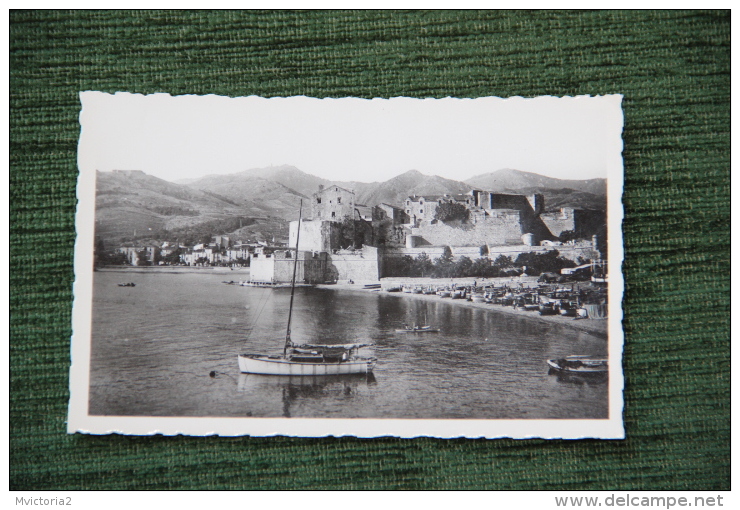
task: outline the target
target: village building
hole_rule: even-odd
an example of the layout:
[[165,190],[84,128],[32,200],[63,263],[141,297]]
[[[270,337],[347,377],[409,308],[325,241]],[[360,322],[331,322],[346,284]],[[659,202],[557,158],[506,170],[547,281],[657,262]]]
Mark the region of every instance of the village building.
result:
[[232,245],[232,241],[230,237],[225,235],[217,235],[212,237],[212,243],[219,246],[221,248],[227,248]]
[[136,242],[129,243],[125,243],[119,247],[117,251],[125,255],[128,263],[133,266],[150,265],[156,263],[160,255],[160,244],[153,242],[140,243]]
[[226,262],[234,264],[237,263],[245,263],[249,261],[251,253],[253,250],[253,248],[246,244],[238,244],[240,245],[235,245],[225,251]]

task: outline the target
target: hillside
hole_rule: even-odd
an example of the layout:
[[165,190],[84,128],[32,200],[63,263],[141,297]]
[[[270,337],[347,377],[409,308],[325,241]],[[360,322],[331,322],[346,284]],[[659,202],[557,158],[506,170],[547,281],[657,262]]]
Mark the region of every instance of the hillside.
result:
[[606,195],[606,179],[601,178],[582,180],[574,180],[560,179],[544,176],[538,174],[511,169],[502,169],[497,171],[479,175],[468,179],[464,182],[473,187],[490,191],[516,191],[528,189],[550,189],[554,190],[565,189],[570,189],[595,195]]
[[606,194],[602,195],[585,192],[567,188],[556,189],[530,188],[524,188],[516,191],[519,193],[529,195],[536,193],[540,193],[545,197],[545,211],[557,211],[564,207],[570,207],[579,209],[606,210]]
[[385,203],[393,205],[402,205],[407,197],[413,195],[434,195],[466,193],[470,190],[470,186],[462,182],[451,180],[436,176],[425,175],[416,170],[410,170],[385,182],[369,184],[363,187],[358,186],[355,190],[357,194],[356,202],[367,205],[375,205],[381,203]]
[[[188,184],[188,188],[224,197],[251,215],[264,216],[273,216],[291,220],[296,218],[300,200],[307,198],[307,195],[270,178],[251,172],[222,175],[212,175],[204,177]],[[291,182],[283,177],[279,180]],[[296,182],[300,184],[301,179],[299,177]]]
[[125,239],[144,238],[150,235],[162,235],[167,232],[179,233],[187,231],[191,227],[210,222],[217,225],[219,221],[237,217],[255,219],[245,230],[262,233],[264,238],[283,231],[282,221],[270,220],[260,207],[245,207],[237,202],[210,190],[200,190],[166,181],[139,171],[125,171],[97,172],[96,187],[96,233],[106,242],[117,243]]

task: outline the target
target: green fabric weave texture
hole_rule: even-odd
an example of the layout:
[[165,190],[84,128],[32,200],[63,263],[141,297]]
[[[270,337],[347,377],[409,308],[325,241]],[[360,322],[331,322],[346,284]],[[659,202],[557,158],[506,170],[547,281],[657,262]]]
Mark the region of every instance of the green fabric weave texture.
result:
[[[10,489],[570,489],[730,489],[730,13],[697,11],[524,12],[480,11],[215,12],[11,11],[10,26]],[[624,94],[624,143],[625,345],[624,357],[626,441],[579,441],[430,439],[143,437],[66,435],[73,288],[79,91],[148,93],[336,97],[454,97]]]

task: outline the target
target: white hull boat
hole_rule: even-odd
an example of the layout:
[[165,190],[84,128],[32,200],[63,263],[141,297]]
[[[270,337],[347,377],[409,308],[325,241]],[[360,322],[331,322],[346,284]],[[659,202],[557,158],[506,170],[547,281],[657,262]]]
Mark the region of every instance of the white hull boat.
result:
[[608,359],[586,356],[569,356],[559,359],[553,359],[547,360],[547,364],[553,369],[558,371],[572,373],[604,373],[608,372]]
[[368,358],[358,358],[337,362],[317,362],[293,361],[288,358],[281,356],[253,355],[240,355],[238,358],[240,371],[244,373],[268,375],[307,376],[316,376],[362,374],[371,373],[376,361]]

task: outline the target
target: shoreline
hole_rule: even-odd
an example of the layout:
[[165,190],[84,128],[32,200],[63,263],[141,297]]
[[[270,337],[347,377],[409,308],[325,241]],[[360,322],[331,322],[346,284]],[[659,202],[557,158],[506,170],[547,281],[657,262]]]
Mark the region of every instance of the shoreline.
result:
[[[537,287],[537,277],[503,277],[501,278],[463,278],[445,279],[423,278],[384,278],[379,281],[362,281],[351,284],[344,281],[333,284],[316,284],[315,288],[363,293],[379,292],[404,298],[433,301],[443,301],[454,306],[463,306],[482,309],[495,313],[502,313],[519,316],[523,318],[562,326],[589,333],[604,339],[608,339],[608,319],[576,319],[553,315],[541,315],[537,312],[518,309],[508,306],[473,302],[462,299],[441,298],[436,295],[430,295],[398,292],[388,293],[385,289],[399,284],[422,285],[447,285],[468,286],[473,285],[474,281],[480,285],[515,285],[520,284],[525,287]],[[144,266],[140,267],[120,266],[107,266],[96,270],[100,272],[135,273],[156,273],[177,274],[192,273],[232,275],[238,279],[248,278],[250,274],[249,268],[232,269],[225,267],[173,266]],[[363,289],[366,284],[380,285],[381,289]]]
[[232,269],[228,267],[194,266],[105,266],[95,270],[95,272],[143,273],[154,272],[175,274],[182,273],[200,273],[221,274],[225,275],[230,274],[242,276],[246,276],[250,275],[250,268],[242,268]]
[[[571,317],[567,317],[552,315],[540,315],[535,311],[528,311],[498,304],[478,303],[461,299],[441,298],[436,295],[431,295],[397,292],[389,293],[383,289],[362,289],[363,285],[370,283],[376,284],[381,283],[398,283],[401,279],[389,281],[385,279],[381,282],[361,282],[352,284],[344,283],[316,285],[316,288],[364,293],[373,292],[379,292],[389,295],[412,299],[432,301],[442,301],[453,306],[462,306],[482,309],[494,313],[501,313],[519,316],[528,320],[533,320],[551,324],[556,324],[580,331],[586,332],[603,339],[608,339],[608,319],[575,319]],[[483,281],[487,284],[520,283],[517,278],[513,283],[511,278],[490,278],[483,280],[478,277],[477,282]],[[457,278],[452,282],[459,286],[472,285],[474,278]],[[432,284],[443,285],[442,280],[425,279],[424,282],[414,280],[414,284]],[[522,281],[525,285],[532,282]],[[406,283],[412,279],[405,279]]]

